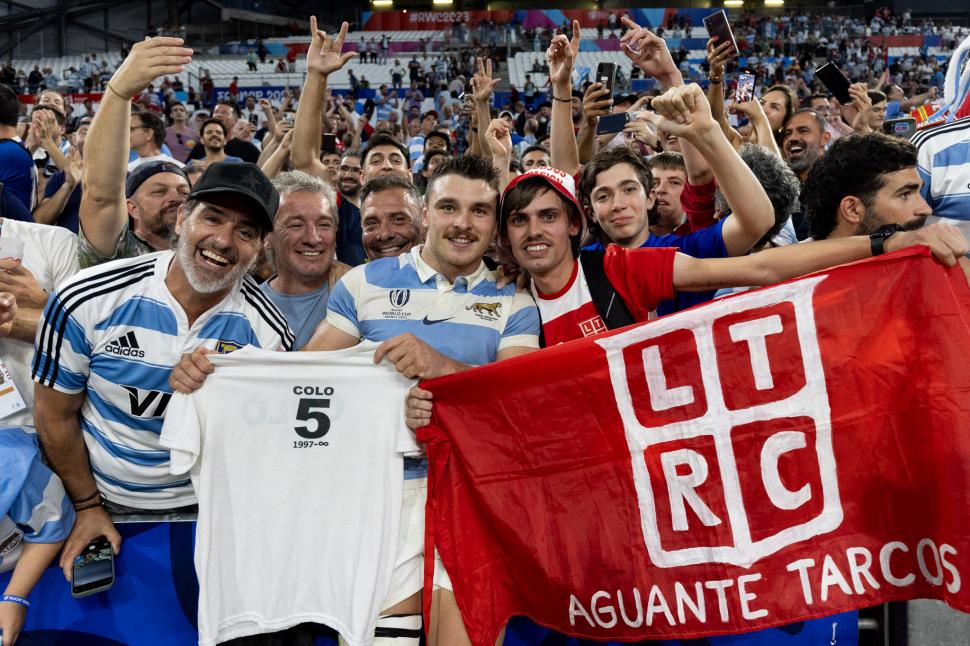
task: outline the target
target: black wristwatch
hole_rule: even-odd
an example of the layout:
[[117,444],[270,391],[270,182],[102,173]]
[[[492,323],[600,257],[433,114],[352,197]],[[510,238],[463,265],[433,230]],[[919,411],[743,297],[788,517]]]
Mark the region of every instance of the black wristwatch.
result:
[[885,244],[886,240],[901,229],[898,224],[888,224],[882,226],[870,235],[871,251],[871,255],[874,257],[885,253]]

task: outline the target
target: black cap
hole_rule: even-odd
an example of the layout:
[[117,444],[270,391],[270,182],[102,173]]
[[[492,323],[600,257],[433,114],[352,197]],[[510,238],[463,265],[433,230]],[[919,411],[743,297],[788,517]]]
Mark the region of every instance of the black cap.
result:
[[271,182],[256,164],[243,162],[223,161],[209,165],[195,183],[189,196],[189,200],[198,199],[205,202],[237,208],[241,200],[251,208],[251,214],[257,216],[268,231],[272,229],[280,198],[279,194]]
[[169,161],[155,161],[142,164],[128,174],[125,184],[125,192],[126,198],[131,198],[138,188],[148,179],[156,174],[164,172],[168,172],[176,174],[182,177],[188,184],[188,179],[179,165]]

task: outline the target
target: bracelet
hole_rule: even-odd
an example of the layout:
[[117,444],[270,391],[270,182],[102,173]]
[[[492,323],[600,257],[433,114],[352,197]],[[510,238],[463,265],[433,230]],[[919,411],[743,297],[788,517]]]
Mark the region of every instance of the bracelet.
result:
[[84,498],[76,500],[71,500],[74,505],[85,503],[91,501],[100,496],[100,491],[96,489],[94,493]]
[[74,504],[73,508],[75,512],[79,512],[95,508],[101,507],[104,505],[100,499],[95,501],[88,503],[82,505]]
[[130,97],[125,97],[122,95],[111,86],[110,82],[106,82],[106,88],[112,93],[120,99],[124,101],[130,101],[133,99]]
[[709,75],[708,79],[710,83],[715,84],[719,84],[723,81],[723,77],[710,77]]
[[555,101],[570,103],[572,102],[572,99],[566,99],[557,97],[553,95],[552,98]]
[[16,603],[28,608],[32,605],[26,598],[20,596],[12,595],[5,595],[0,596],[0,601]]

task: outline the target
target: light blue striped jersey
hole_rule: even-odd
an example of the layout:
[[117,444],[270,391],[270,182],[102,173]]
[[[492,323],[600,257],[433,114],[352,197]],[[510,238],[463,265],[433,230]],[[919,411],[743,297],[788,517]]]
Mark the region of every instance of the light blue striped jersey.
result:
[[75,513],[61,481],[42,461],[36,437],[18,428],[2,428],[0,432],[0,572],[10,571],[16,565],[25,543],[55,543],[66,539],[74,524]]
[[514,284],[497,289],[495,274],[482,263],[472,275],[458,277],[453,285],[420,258],[421,246],[416,246],[409,253],[393,258],[379,259],[351,270],[340,279],[330,297],[326,322],[348,334],[366,340],[379,342],[406,333],[412,333],[440,352],[456,360],[473,365],[483,365],[495,361],[498,351],[513,347],[537,348],[540,323],[537,309],[530,295],[524,292],[516,292]]
[[169,453],[157,442],[171,393],[167,379],[181,355],[202,346],[223,354],[248,345],[269,349],[289,349],[294,339],[283,316],[249,276],[189,327],[186,314],[164,283],[174,253],[167,251],[107,263],[82,271],[50,296],[38,329],[32,373],[35,382],[65,393],[86,395],[79,419],[97,486],[111,502],[142,509],[167,509],[196,503],[189,478],[169,475]]
[[917,168],[923,182],[921,194],[934,211],[928,222],[942,221],[956,225],[970,238],[970,116],[948,124],[932,127],[916,134],[911,141],[917,147]]

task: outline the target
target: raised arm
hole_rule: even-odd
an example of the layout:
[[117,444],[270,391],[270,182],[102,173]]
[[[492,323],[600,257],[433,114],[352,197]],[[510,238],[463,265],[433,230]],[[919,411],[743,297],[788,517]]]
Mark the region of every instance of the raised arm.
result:
[[568,40],[562,33],[554,37],[546,53],[549,70],[549,80],[552,92],[552,102],[550,132],[550,158],[552,166],[572,176],[579,172],[580,167],[577,137],[573,130],[572,113],[572,87],[571,76],[581,40],[579,22],[574,20],[572,24],[572,36]]
[[327,172],[319,158],[322,122],[321,115],[324,106],[327,77],[333,72],[342,68],[355,54],[354,52],[341,53],[348,27],[346,22],[342,23],[340,31],[335,39],[331,39],[323,32],[317,29],[316,17],[311,15],[310,22],[312,40],[307,53],[307,75],[297,110],[292,138],[293,142],[290,157],[293,167],[320,178],[327,178]]
[[[724,85],[723,81],[726,62],[735,56],[733,45],[729,42],[723,43],[715,48],[715,38],[710,38],[707,43],[707,59],[710,66],[709,75],[708,97],[711,107],[712,115],[732,144],[739,148],[742,143],[741,138],[728,122],[727,115],[724,109]],[[703,183],[691,178],[690,168],[688,168],[688,179],[693,184]]]
[[709,104],[702,90],[695,84],[673,88],[651,102],[660,119],[657,126],[694,146],[710,165],[720,188],[732,209],[732,215],[724,224],[722,231],[725,246],[730,256],[746,254],[757,241],[773,226],[775,221],[773,208],[766,193],[752,172],[739,156],[712,118]]
[[[868,236],[854,236],[846,238],[838,238],[769,249],[750,255],[734,258],[698,259],[679,253],[675,256],[673,281],[675,289],[682,291],[704,291],[724,287],[769,285],[830,267],[871,257],[871,242]],[[885,250],[889,252],[916,245],[927,245],[938,260],[949,266],[956,264],[970,249],[967,240],[956,227],[935,223],[916,231],[905,231],[894,234],[885,242]]]
[[500,175],[499,186],[499,194],[504,191],[510,180],[510,173],[509,169],[512,153],[511,131],[504,119],[492,119],[486,130],[486,141],[490,149],[493,166]]
[[124,189],[130,145],[130,120],[131,100],[158,76],[181,74],[184,65],[191,61],[192,49],[182,48],[183,40],[179,38],[159,37],[136,43],[129,54],[108,83],[99,108],[91,124],[84,146],[85,170],[82,181],[82,197],[79,210],[80,226],[88,242],[101,254],[107,257],[113,256],[119,237],[127,222],[128,214]]
[[490,161],[491,151],[485,139],[486,130],[491,120],[489,101],[493,91],[498,82],[498,78],[493,78],[493,64],[491,59],[477,58],[477,65],[478,70],[471,80],[478,124],[478,132],[479,154]]

